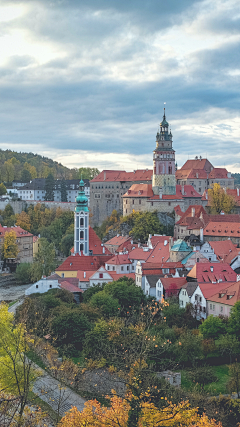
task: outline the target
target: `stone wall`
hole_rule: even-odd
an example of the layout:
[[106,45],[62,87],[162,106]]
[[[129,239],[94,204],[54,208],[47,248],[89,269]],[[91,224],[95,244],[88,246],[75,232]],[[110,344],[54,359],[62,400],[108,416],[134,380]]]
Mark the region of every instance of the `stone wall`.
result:
[[44,204],[48,209],[53,208],[55,209],[59,207],[64,210],[68,210],[73,211],[75,210],[76,203],[74,202],[60,202],[40,201],[42,202],[36,201],[0,201],[0,210],[4,210],[7,204],[11,205],[15,214],[18,214],[22,212],[27,207],[31,205],[35,206],[36,205],[40,203],[40,204]]

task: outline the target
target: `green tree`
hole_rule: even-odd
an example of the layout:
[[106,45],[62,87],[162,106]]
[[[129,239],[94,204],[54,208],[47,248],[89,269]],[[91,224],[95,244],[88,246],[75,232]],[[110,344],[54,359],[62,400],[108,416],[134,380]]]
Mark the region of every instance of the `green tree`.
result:
[[2,182],[0,185],[0,196],[5,195],[7,192],[7,190],[4,184]]
[[202,334],[204,338],[204,339],[211,338],[217,339],[218,337],[224,333],[225,333],[226,329],[225,325],[222,319],[221,318],[211,315],[207,317],[207,318],[199,327],[199,329]]
[[3,255],[5,259],[15,259],[17,256],[19,252],[18,246],[16,242],[16,234],[14,230],[12,230],[10,231],[5,233],[4,238],[3,251]]
[[228,355],[230,360],[230,365],[232,362],[232,357],[237,355],[240,351],[240,347],[239,342],[236,336],[228,334],[225,334],[220,336],[216,343],[216,346],[219,351],[222,355]]
[[67,257],[70,255],[70,251],[72,248],[74,244],[74,234],[66,234],[61,240],[61,242],[60,247],[63,254]]
[[51,332],[52,335],[58,348],[70,355],[76,356],[82,349],[86,333],[88,331],[91,329],[91,325],[87,318],[82,314],[79,313],[79,310],[67,310],[58,316],[54,316],[52,323]]
[[99,285],[95,285],[89,288],[85,291],[84,290],[83,299],[84,303],[86,303],[90,301],[93,295],[94,295],[99,292],[103,290],[106,284],[97,284]]
[[240,339],[240,301],[239,301],[235,303],[231,310],[228,323],[228,327],[227,328],[230,334],[235,334],[237,337],[239,341]]
[[149,234],[163,234],[163,226],[159,220],[158,216],[156,211],[154,212],[135,212],[128,216],[123,218],[122,222],[127,223],[131,228],[129,235],[133,236],[134,239],[139,240],[143,242],[148,239]]
[[101,172],[96,168],[92,168],[86,167],[88,168],[83,167],[81,168],[79,168],[79,173],[78,177],[83,179],[87,179],[91,180]]
[[37,253],[34,258],[34,261],[32,265],[32,281],[36,281],[40,280],[43,275],[47,276],[52,272],[55,270],[56,265],[55,256],[56,256],[54,247],[53,243],[49,243],[46,238],[40,238],[39,241],[39,248]]
[[146,297],[143,292],[143,291],[140,287],[136,286],[133,280],[126,277],[123,277],[117,281],[106,284],[104,288],[104,293],[111,295],[114,299],[118,300],[119,306],[117,307],[121,307],[121,314],[126,315],[127,311],[129,313],[139,308],[141,305],[146,303]]
[[44,200],[49,201],[54,201],[54,184],[55,184],[53,175],[50,173],[49,173],[45,181],[45,193]]
[[221,188],[220,184],[214,183],[211,189],[208,190],[211,214],[220,214],[223,210],[226,214],[231,213],[235,206],[235,202],[234,198],[226,193],[223,188]]
[[107,317],[116,316],[118,312],[119,304],[118,300],[107,294],[103,291],[94,294],[90,300],[90,304],[94,307],[98,307],[101,311],[103,315]]
[[64,179],[62,179],[61,182],[61,201],[63,202],[67,202],[68,200],[67,201],[67,196],[66,183]]
[[26,284],[31,283],[32,268],[32,264],[30,263],[19,263],[16,269],[15,276],[17,281],[23,284]]
[[30,182],[32,178],[31,174],[29,170],[23,169],[21,173],[21,180],[25,182]]
[[228,387],[230,392],[236,392],[239,399],[240,397],[240,364],[236,362],[229,366],[229,376],[230,378],[228,383]]
[[179,341],[175,343],[176,350],[176,354],[180,362],[190,362],[194,365],[198,359],[201,359],[202,355],[202,348],[201,344],[202,340],[200,336],[194,334],[190,331],[188,331],[179,336]]

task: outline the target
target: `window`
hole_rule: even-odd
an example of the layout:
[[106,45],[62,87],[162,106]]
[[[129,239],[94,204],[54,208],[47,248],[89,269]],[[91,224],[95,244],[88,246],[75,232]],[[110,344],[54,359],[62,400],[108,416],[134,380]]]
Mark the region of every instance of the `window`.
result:
[[49,288],[52,288],[52,285],[50,283]]
[[221,306],[220,311],[223,312],[223,307],[222,308]]
[[84,218],[80,218],[80,226],[84,226]]
[[114,267],[113,265],[112,270],[115,271],[115,266]]
[[132,201],[132,204],[134,204],[134,198]]
[[83,250],[84,247],[82,243],[80,246],[80,251],[84,251]]
[[212,310],[212,304],[210,304],[210,310]]
[[108,264],[107,269],[108,271],[110,268]]
[[161,291],[158,290],[157,294],[159,298],[160,296],[161,298]]
[[132,270],[134,270],[134,265],[132,265]]
[[84,239],[84,231],[80,231],[80,239]]
[[121,265],[121,271],[125,270],[124,269],[123,265],[122,267]]
[[40,285],[36,285],[36,288],[40,287],[38,286]]
[[129,266],[127,266],[127,271],[129,271]]
[[213,312],[215,309],[215,305],[213,305]]
[[197,262],[199,262],[199,258],[197,258]]
[[64,273],[63,274],[62,272],[61,277],[64,278]]
[[99,278],[103,278],[103,273],[99,273]]
[[139,200],[139,204],[141,204],[141,200]]
[[202,302],[202,297],[199,298],[200,302]]

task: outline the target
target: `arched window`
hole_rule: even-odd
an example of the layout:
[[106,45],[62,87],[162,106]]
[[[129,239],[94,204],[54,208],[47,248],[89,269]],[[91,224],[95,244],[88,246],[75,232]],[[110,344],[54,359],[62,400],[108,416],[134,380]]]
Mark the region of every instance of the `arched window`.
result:
[[83,250],[84,247],[82,243],[80,246],[80,251],[84,251]]
[[80,239],[84,239],[84,231],[80,231]]
[[80,218],[80,226],[84,226],[84,218]]
[[172,166],[169,166],[169,174],[172,174]]

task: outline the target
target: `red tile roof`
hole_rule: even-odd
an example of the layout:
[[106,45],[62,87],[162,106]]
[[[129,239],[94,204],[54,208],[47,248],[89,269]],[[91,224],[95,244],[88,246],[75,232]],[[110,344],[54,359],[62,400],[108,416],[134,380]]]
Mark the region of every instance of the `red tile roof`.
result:
[[117,235],[119,236],[116,236],[112,238],[105,243],[105,245],[108,245],[119,246],[128,241],[131,241],[131,237],[127,236]]
[[203,169],[192,169],[188,170],[182,169],[180,169],[176,171],[176,179],[207,179],[207,172]]
[[115,281],[123,277],[129,278],[133,278],[131,279],[135,280],[135,273],[130,273],[128,274],[124,273],[118,274],[115,272],[109,271],[111,272],[107,271],[108,273],[113,279]]
[[233,306],[236,302],[240,300],[240,282],[236,282],[225,288],[222,286],[220,290],[216,293],[210,296],[208,299],[210,301],[222,304]]
[[113,257],[108,261],[107,260],[107,264],[112,265],[116,265],[131,264],[131,262],[128,257],[128,254],[124,254],[120,255],[117,255]]
[[[192,185],[184,185],[184,191],[182,194],[182,186],[178,184],[176,186],[176,194],[174,195],[162,195],[162,200],[180,200],[186,198],[197,198],[201,199],[202,196],[196,191]],[[154,195],[147,201],[159,200],[159,195]]]
[[205,236],[209,236],[230,237],[240,237],[240,222],[209,222],[207,226],[204,229],[203,233]]
[[208,299],[217,292],[218,292],[222,289],[225,288],[225,289],[233,284],[235,282],[221,282],[219,283],[200,283],[198,284],[202,292],[205,299]]
[[167,291],[174,289],[180,290],[187,282],[186,278],[185,277],[181,277],[177,278],[167,277],[168,278],[163,277],[161,280],[163,286],[166,292]]
[[232,196],[235,200],[236,205],[240,206],[240,193],[239,189],[227,189],[226,191],[228,195]]
[[228,177],[228,171],[224,168],[213,168],[208,177],[210,179],[219,179],[217,178],[223,179],[227,179]]
[[231,240],[225,240],[223,241],[209,241],[209,243],[214,250],[214,252],[217,256],[218,259],[223,262],[230,264],[234,258],[236,258],[240,252],[240,249],[235,248],[238,245],[234,245]]
[[136,249],[135,249],[130,252],[129,251],[128,258],[131,260],[146,260],[149,256],[152,250],[151,249],[148,251],[144,251],[143,248],[140,248],[136,247]]
[[38,236],[33,236],[33,243],[34,243],[40,238]]
[[125,251],[130,252],[138,247],[138,244],[131,243],[131,241],[126,241],[128,242],[123,243],[116,249],[115,250],[116,253],[125,252]]
[[[194,221],[198,220],[199,218],[201,222],[201,226],[208,223],[209,219],[209,215],[208,215],[203,207],[199,205],[190,205],[177,222],[176,225],[180,225],[189,226],[193,224],[194,226]],[[194,216],[191,215],[194,213]]]
[[69,292],[76,293],[82,293],[83,291],[79,288],[78,287],[73,285],[67,281],[63,281],[60,283],[60,287],[69,291]]
[[56,269],[56,273],[58,271],[96,271],[100,266],[104,266],[106,262],[110,260],[112,256],[111,255],[93,256],[81,256],[78,254],[74,255],[76,256],[70,256]]
[[140,198],[138,197],[148,198],[153,196],[152,185],[153,184],[133,184],[130,188],[122,197],[127,198],[133,198],[135,197]]
[[[78,271],[77,274],[77,278],[79,281],[80,282],[89,282],[89,280],[93,274],[97,271],[98,269],[95,270],[87,271]],[[93,273],[93,271],[95,272]]]
[[[163,263],[167,262],[170,256],[169,243],[169,235],[167,239],[165,235],[165,240],[158,242],[154,248],[151,252],[146,260],[147,264],[149,262],[156,264],[154,263]],[[164,241],[168,241],[167,245],[164,245]]]
[[27,237],[34,236],[31,233],[25,230],[18,226],[6,227],[5,226],[3,227],[0,223],[0,235],[2,235],[4,236],[6,232],[14,231],[16,233],[16,237]]
[[152,170],[145,169],[147,170],[137,170],[133,172],[129,172],[116,170],[105,170],[103,171],[97,176],[91,180],[92,183],[97,182],[107,182],[122,181],[126,182],[127,181],[139,181],[143,180],[147,181],[151,181],[153,172]]
[[207,172],[210,172],[213,167],[213,165],[206,159],[194,159],[192,160],[187,160],[181,169],[184,170],[199,169],[203,169]]
[[196,279],[198,283],[211,282],[218,282],[219,280],[229,282],[229,281],[233,282],[236,281],[237,275],[233,269],[228,264],[224,263],[217,263],[219,262],[213,263],[196,263],[194,267],[190,271],[187,276],[192,279]]

